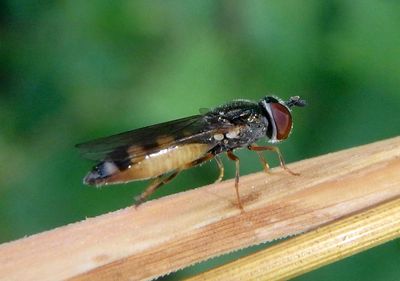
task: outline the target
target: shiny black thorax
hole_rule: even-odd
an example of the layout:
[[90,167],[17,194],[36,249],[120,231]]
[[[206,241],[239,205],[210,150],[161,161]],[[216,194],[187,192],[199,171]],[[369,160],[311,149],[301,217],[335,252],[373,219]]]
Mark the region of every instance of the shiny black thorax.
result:
[[223,139],[219,140],[220,136],[216,139],[209,139],[209,141],[216,142],[216,144],[211,151],[213,154],[217,154],[237,148],[249,146],[267,135],[269,122],[268,117],[259,105],[258,103],[242,100],[238,100],[218,107],[209,112],[204,116],[204,120],[208,123],[208,126],[213,126],[223,128],[231,128],[228,133],[223,133]]

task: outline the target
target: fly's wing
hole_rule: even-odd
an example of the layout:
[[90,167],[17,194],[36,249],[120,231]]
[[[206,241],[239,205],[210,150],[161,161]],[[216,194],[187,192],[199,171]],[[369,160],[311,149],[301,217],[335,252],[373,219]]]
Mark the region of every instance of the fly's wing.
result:
[[100,161],[106,160],[123,161],[130,159],[139,158],[159,151],[165,148],[184,143],[202,142],[200,143],[208,142],[212,134],[223,129],[224,126],[218,126],[215,122],[211,122],[202,115],[197,115],[180,119],[138,129],[76,145],[83,157],[93,160]]

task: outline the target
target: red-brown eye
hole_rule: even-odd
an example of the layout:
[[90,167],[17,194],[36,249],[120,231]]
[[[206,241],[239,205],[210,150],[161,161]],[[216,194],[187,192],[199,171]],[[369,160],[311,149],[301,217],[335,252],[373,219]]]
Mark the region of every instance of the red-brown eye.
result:
[[281,140],[285,139],[289,136],[292,126],[292,119],[291,114],[287,107],[279,103],[271,103],[270,105],[276,127],[277,135],[277,140]]

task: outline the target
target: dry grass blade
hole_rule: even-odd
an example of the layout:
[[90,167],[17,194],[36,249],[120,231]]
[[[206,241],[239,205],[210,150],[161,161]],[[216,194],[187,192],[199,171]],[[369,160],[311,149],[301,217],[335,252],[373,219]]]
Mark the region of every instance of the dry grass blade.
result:
[[216,280],[286,280],[354,254],[400,237],[400,198],[389,202],[323,227],[283,242],[264,250],[188,279],[188,281],[205,280],[211,281]]
[[299,177],[289,175],[280,169],[274,169],[271,174],[259,173],[241,177],[240,189],[244,212],[237,208],[232,180],[208,186],[145,203],[138,209],[131,207],[115,212],[0,245],[0,280],[60,280],[64,279],[83,280],[131,280],[150,279],[203,260],[248,246],[307,231],[391,199],[400,195],[400,137],[387,140],[306,160],[289,165],[292,170],[302,173]]

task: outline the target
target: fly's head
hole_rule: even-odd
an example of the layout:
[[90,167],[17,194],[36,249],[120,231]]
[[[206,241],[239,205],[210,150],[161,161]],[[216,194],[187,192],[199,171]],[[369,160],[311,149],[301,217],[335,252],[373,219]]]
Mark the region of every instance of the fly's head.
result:
[[278,142],[284,140],[289,136],[293,126],[291,112],[291,108],[295,106],[304,107],[306,104],[305,100],[303,100],[298,96],[291,97],[288,101],[283,101],[277,98],[271,96],[267,96],[258,103],[261,109],[263,114],[267,121],[267,136],[270,142]]

